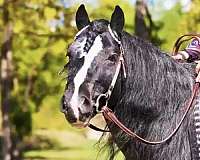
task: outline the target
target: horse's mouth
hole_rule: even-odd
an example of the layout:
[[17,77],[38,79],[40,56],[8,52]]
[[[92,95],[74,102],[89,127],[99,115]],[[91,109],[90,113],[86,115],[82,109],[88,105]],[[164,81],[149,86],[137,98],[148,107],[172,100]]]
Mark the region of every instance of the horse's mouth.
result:
[[89,124],[90,120],[96,115],[95,109],[93,105],[93,102],[89,99],[87,99],[83,97],[80,100],[78,105],[76,106],[78,107],[71,107],[73,106],[69,104],[71,103],[66,103],[69,105],[64,105],[62,112],[64,113],[66,119],[71,125],[72,126],[78,128],[86,128]]
[[70,124],[74,127],[82,129],[80,128],[86,128],[89,124],[89,122],[91,118],[88,119],[84,122],[79,120],[74,123]]

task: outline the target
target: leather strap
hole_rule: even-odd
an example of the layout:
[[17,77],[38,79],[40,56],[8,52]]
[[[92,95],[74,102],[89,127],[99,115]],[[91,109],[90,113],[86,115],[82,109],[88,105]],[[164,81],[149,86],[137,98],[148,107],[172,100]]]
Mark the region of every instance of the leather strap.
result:
[[94,125],[90,123],[88,126],[90,128],[96,131],[101,132],[111,132],[109,130],[105,130],[97,127]]
[[115,124],[123,131],[131,137],[132,137],[138,140],[143,143],[150,145],[154,145],[166,143],[167,141],[171,140],[172,137],[176,134],[187,115],[189,111],[192,106],[194,100],[196,96],[197,92],[199,88],[199,83],[195,83],[195,86],[194,84],[192,95],[188,103],[187,108],[182,118],[177,126],[171,133],[171,134],[164,139],[159,141],[152,141],[146,140],[135,133],[121,123],[115,115],[111,109],[110,109],[106,106],[103,107],[102,110],[104,117],[108,120],[114,123]]

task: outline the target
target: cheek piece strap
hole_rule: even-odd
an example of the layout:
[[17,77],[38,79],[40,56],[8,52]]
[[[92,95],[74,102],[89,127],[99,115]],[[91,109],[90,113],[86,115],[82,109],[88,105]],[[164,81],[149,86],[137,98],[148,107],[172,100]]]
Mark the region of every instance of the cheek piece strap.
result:
[[111,35],[115,41],[119,44],[120,48],[120,53],[117,66],[111,83],[106,93],[100,94],[97,99],[95,104],[96,112],[98,113],[102,113],[100,103],[100,102],[102,98],[105,102],[104,101],[104,106],[107,106],[108,102],[108,100],[109,100],[116,83],[117,79],[121,69],[122,67],[124,78],[126,78],[127,77],[125,65],[124,60],[124,51],[122,47],[121,41],[117,38],[116,34],[111,30],[110,26],[109,24],[108,28]]

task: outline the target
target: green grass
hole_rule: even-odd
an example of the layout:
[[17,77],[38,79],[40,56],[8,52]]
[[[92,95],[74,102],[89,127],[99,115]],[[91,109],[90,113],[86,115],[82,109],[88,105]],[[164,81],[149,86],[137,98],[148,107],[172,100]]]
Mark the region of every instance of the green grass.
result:
[[[50,145],[50,147],[47,147],[47,145],[42,145],[46,147],[40,147],[30,150],[27,150],[23,155],[25,160],[105,160],[107,155],[103,154],[103,155],[99,154],[99,149],[96,144],[98,140],[95,140],[87,139],[85,135],[81,132],[67,131],[45,130],[38,130],[33,133],[34,136],[39,137],[42,139],[42,137],[45,137],[45,141],[48,140],[48,144],[49,143],[54,145]],[[122,160],[122,154],[118,154],[120,155],[115,159],[118,160]],[[44,142],[40,142],[40,144],[43,144]]]
[[[38,150],[33,151],[29,151],[24,154],[25,160],[43,160],[41,159],[50,160],[105,160],[106,158],[106,156],[104,155],[97,155],[98,152],[93,150],[91,147],[89,147],[84,149],[78,148],[70,148],[56,149],[44,150],[40,151]],[[116,160],[121,160],[123,159],[123,155],[121,154],[119,154],[116,158]]]
[[72,148],[65,148],[67,149],[57,150],[52,150],[34,151],[30,151],[26,153],[25,153],[24,157],[25,156],[27,160],[29,159],[40,160],[38,159],[61,160],[93,160],[97,158],[95,158],[96,153],[92,151],[88,148],[88,150],[84,149]]
[[[26,137],[24,144],[26,145],[25,150],[26,150],[23,154],[24,160],[105,160],[107,159],[105,154],[99,153],[99,149],[97,143],[98,140],[93,140],[88,138],[87,129],[77,129],[71,126],[66,120],[63,114],[59,111],[59,107],[54,107],[59,105],[57,101],[56,102],[54,97],[49,96],[45,98],[44,102],[40,108],[39,112],[37,112],[32,115],[33,121],[33,131],[32,136]],[[122,160],[122,155],[121,153],[116,160]]]

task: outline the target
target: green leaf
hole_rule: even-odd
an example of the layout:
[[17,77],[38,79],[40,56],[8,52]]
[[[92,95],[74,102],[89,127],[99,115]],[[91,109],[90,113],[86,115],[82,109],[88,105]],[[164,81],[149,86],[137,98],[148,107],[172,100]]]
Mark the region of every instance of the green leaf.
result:
[[19,33],[24,29],[24,25],[21,20],[17,20],[14,25],[14,29],[13,29],[15,33]]
[[48,4],[48,0],[30,0],[32,1],[28,3],[37,4]]
[[66,48],[66,42],[63,40],[59,40],[57,41],[53,44],[49,47],[51,48],[49,48],[52,53],[52,54],[56,55],[61,53],[64,52],[65,52]]
[[42,75],[41,73],[41,77],[45,82],[46,84],[50,86],[51,85],[53,80],[54,80],[50,72],[48,71],[43,71]]
[[55,18],[57,11],[56,13],[56,9],[48,7],[47,6],[44,10],[44,15],[48,21],[49,20],[50,20]]

